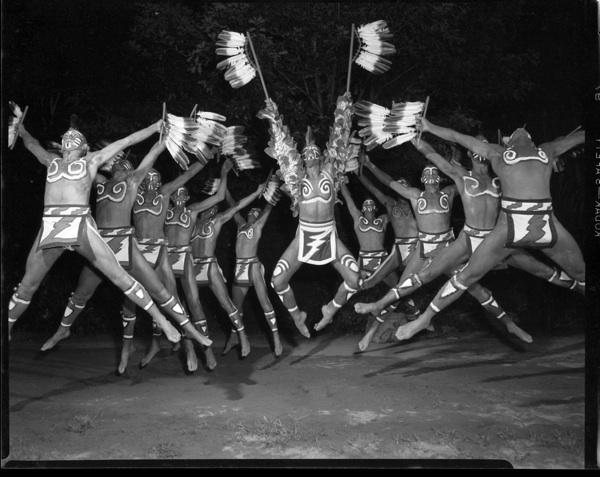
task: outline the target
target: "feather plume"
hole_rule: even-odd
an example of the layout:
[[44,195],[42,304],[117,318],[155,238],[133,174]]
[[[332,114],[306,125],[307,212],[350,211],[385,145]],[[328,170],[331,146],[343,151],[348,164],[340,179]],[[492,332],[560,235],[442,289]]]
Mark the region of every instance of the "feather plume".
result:
[[28,107],[26,107],[24,111],[15,103],[9,100],[9,106],[13,114],[9,120],[8,131],[8,145],[9,149],[13,149],[16,143],[19,136],[19,128],[23,121],[25,117]]
[[359,48],[355,59],[355,63],[373,74],[383,74],[391,68],[391,61],[384,57],[396,54],[396,49],[394,45],[385,40],[391,40],[393,36],[384,20],[379,20],[374,22],[360,26],[356,31],[356,35],[359,41]]
[[278,203],[281,198],[282,194],[280,190],[280,180],[277,174],[272,174],[269,178],[265,187],[263,194],[263,196],[268,203],[274,206]]
[[201,192],[210,195],[214,195],[217,191],[219,187],[221,182],[221,178],[210,178],[212,179],[208,179],[201,190]]
[[216,52],[217,55],[229,57],[217,63],[217,70],[225,70],[224,79],[228,81],[232,88],[237,89],[249,83],[256,75],[256,68],[250,59],[247,49],[247,39],[244,34],[236,32],[223,30],[218,36]]
[[416,124],[418,119],[423,113],[425,102],[409,102],[391,103],[393,108],[389,109],[367,101],[361,101],[355,105],[355,114],[359,117],[358,124],[360,128],[358,135],[364,139],[364,144],[368,151],[380,145],[387,149],[401,145],[417,136]]

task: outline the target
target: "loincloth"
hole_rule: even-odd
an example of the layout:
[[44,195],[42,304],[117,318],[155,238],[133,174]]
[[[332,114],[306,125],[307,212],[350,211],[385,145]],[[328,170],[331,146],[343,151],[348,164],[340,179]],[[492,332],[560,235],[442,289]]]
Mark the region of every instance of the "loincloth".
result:
[[472,255],[482,242],[485,238],[493,229],[479,229],[472,227],[465,223],[462,230],[466,237],[466,242],[468,249],[470,255]]
[[552,199],[528,200],[522,200],[503,197],[501,200],[501,210],[506,214],[508,230],[505,247],[512,248],[526,247],[533,248],[550,248],[555,244],[557,239],[553,216]]
[[145,260],[149,263],[155,268],[157,267],[160,262],[162,256],[166,250],[166,243],[167,243],[165,238],[144,238],[136,240],[137,244],[137,247],[142,254]]
[[186,246],[167,246],[168,255],[170,264],[173,271],[174,275],[180,277],[184,275],[185,268],[186,258],[189,254],[191,257],[191,252],[192,248],[190,244]]
[[454,240],[454,234],[452,229],[439,233],[431,233],[419,232],[420,257],[424,259],[430,257],[433,253],[442,248],[445,247]]
[[236,262],[234,278],[234,285],[246,287],[250,287],[253,285],[252,276],[252,271],[253,267],[262,265],[257,257],[252,257],[250,258],[236,258]]
[[394,245],[400,254],[403,263],[408,256],[416,247],[419,241],[418,237],[395,237]]
[[300,262],[317,265],[323,265],[331,262],[336,259],[336,247],[337,237],[335,221],[331,221],[320,223],[307,222],[300,220],[298,229],[299,237],[299,242],[298,259]]
[[73,206],[56,205],[44,206],[41,233],[38,249],[61,248],[67,248],[72,249],[72,247],[81,246],[85,238],[85,232],[86,228],[90,227],[96,230],[95,224],[90,214],[90,208],[88,205],[82,206],[77,205]]
[[210,272],[212,267],[216,267],[222,278],[224,283],[226,283],[226,280],[220,267],[218,264],[216,257],[199,257],[193,259],[194,269],[194,274],[197,285],[202,286],[211,285]]
[[388,254],[385,250],[371,251],[366,251],[360,250],[359,253],[358,262],[360,271],[364,273],[365,277],[368,277],[374,273],[384,261]]
[[132,264],[131,250],[134,233],[134,228],[129,226],[127,227],[105,228],[99,228],[98,230],[101,236],[112,251],[117,259],[120,265],[126,270],[130,269]]

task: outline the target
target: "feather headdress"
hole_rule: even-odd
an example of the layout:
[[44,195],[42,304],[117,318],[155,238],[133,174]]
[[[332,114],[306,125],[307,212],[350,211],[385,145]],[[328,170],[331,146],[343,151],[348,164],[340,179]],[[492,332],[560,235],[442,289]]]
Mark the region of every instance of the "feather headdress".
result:
[[179,117],[168,113],[165,119],[165,146],[178,165],[184,170],[188,168],[189,162],[186,152],[196,156],[200,162],[206,164],[214,155],[214,146],[218,147],[222,144],[226,131],[226,127],[217,121],[225,121],[225,117],[216,113],[206,112],[197,112],[194,118]]
[[359,48],[355,59],[355,63],[373,74],[383,74],[391,68],[391,61],[384,57],[396,54],[396,49],[394,45],[386,40],[391,40],[393,36],[384,20],[379,20],[374,22],[362,25],[356,29],[356,36],[359,41]]
[[29,106],[25,107],[24,111],[15,103],[9,100],[9,106],[13,114],[9,120],[8,133],[8,145],[9,149],[13,149],[16,143],[19,136],[19,127],[23,122]]
[[385,150],[405,143],[417,136],[417,121],[424,112],[425,102],[412,102],[392,103],[391,109],[366,101],[361,101],[355,104],[356,115],[360,118],[357,125],[363,128],[359,130],[359,136],[363,137],[367,150],[371,150],[381,144]]
[[280,179],[277,174],[271,174],[268,179],[263,193],[263,196],[268,203],[274,206],[278,203],[281,198],[280,183]]
[[214,195],[217,191],[221,183],[221,179],[219,178],[210,178],[212,179],[208,179],[201,190],[201,192],[210,195]]
[[228,57],[217,64],[217,69],[225,71],[224,79],[228,81],[233,88],[239,88],[249,83],[256,75],[257,71],[256,67],[252,61],[248,49],[248,38],[242,33],[223,30],[218,36],[216,52],[217,55],[226,56]]
[[226,128],[226,132],[220,149],[220,154],[229,157],[232,162],[234,171],[237,175],[242,170],[254,169],[260,167],[260,163],[254,159],[252,157],[243,145],[247,142],[247,138],[244,134],[244,126],[231,126]]

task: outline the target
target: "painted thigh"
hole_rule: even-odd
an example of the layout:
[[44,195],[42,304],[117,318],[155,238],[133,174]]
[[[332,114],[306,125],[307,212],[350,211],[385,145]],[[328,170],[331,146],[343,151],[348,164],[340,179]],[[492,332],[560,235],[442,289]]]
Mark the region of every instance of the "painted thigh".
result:
[[[272,278],[272,282],[275,288],[280,290],[284,288],[288,285],[289,281],[302,264],[298,259],[299,239],[295,237],[279,259],[273,272]],[[285,262],[285,266],[281,265],[282,262]]]
[[[48,272],[65,250],[61,248],[57,248],[38,250],[39,242],[41,235],[41,228],[27,257],[25,274],[21,282],[21,287],[31,291],[31,293],[35,292]],[[29,295],[27,299],[32,298]]]
[[132,246],[131,255],[132,261],[132,265],[129,273],[144,286],[152,297],[161,302],[169,298],[171,295],[162,282],[154,269],[146,260],[136,246]]
[[397,280],[397,276],[393,284],[389,284],[390,280],[387,278],[401,266],[401,257],[396,246],[394,245],[390,254],[376,270],[371,276],[364,280],[363,287],[361,288],[371,288],[383,280],[390,286],[393,286]]
[[359,285],[359,270],[358,265],[352,254],[350,252],[339,238],[337,240],[337,259],[332,263],[334,267],[342,277],[345,283],[347,283],[351,288],[357,289]]
[[580,249],[577,243],[572,236],[554,216],[554,222],[556,230],[557,240],[553,247],[541,250],[556,263],[568,274],[577,281],[585,281],[585,263]]

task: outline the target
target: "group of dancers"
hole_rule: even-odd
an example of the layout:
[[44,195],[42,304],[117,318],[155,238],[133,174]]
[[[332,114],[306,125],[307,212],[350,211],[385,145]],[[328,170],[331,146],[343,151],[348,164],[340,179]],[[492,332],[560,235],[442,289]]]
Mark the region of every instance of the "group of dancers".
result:
[[[349,91],[338,97],[330,137],[323,151],[318,147],[309,126],[303,150],[299,150],[274,101],[270,97],[256,116],[267,121],[270,137],[265,153],[277,161],[280,190],[290,197],[292,213],[298,216],[297,233],[272,270],[270,283],[301,334],[310,339],[306,313],[300,309],[289,281],[302,264],[332,265],[343,279],[332,299],[321,307],[322,314],[313,329],[322,330],[354,294],[384,281],[390,290],[374,303],[354,303],[355,312],[374,316],[357,348],[364,352],[381,324],[403,299],[416,311],[410,296],[419,288],[444,274],[449,278],[422,313],[396,330],[396,339],[405,340],[431,325],[432,318],[467,291],[514,336],[528,343],[533,338],[513,321],[490,292],[478,282],[494,266],[514,266],[552,284],[585,293],[585,265],[578,244],[553,214],[549,180],[559,155],[584,142],[585,134],[582,130],[537,146],[523,127],[496,144],[433,124],[422,115],[417,118],[418,134],[410,142],[428,161],[421,174],[422,190],[401,178],[395,179],[372,162],[364,148],[356,145],[351,133],[355,108]],[[261,207],[256,200],[265,195],[266,182],[237,202],[226,188],[233,161],[223,160],[216,193],[192,204],[185,184],[202,170],[207,161],[196,161],[174,180],[163,184],[154,164],[168,146],[163,120],[92,152],[83,133],[73,126],[62,135],[60,154],[44,149],[20,122],[16,130],[24,145],[47,169],[42,223],[26,262],[25,274],[9,301],[8,332],[27,308],[45,275],[65,250],[75,251],[89,260],[68,300],[56,333],[41,346],[45,352],[70,335],[70,328],[105,277],[126,295],[122,306],[123,342],[117,373],[124,374],[132,351],[137,306],[149,314],[153,324],[152,342],[139,366],[145,367],[159,351],[162,334],[173,344],[182,340],[188,372],[198,369],[197,349],[202,350],[209,371],[217,365],[198,288],[208,285],[232,323],[223,354],[238,346],[242,358],[250,354],[250,343],[244,327],[243,304],[250,287],[254,287],[271,333],[273,353],[280,357],[282,346],[263,266],[257,255],[261,232],[280,196],[272,193]],[[215,254],[219,232],[233,218],[237,225],[235,276],[230,291]],[[338,236],[334,212],[340,194],[352,218],[360,249],[357,260]],[[421,136],[425,132],[449,142],[457,155],[459,145],[466,149],[472,167],[466,168],[455,156],[444,158]],[[347,186],[348,174],[356,174],[359,181],[386,211],[378,216],[376,201],[367,198],[359,211]],[[160,132],[160,138],[135,168],[122,151]],[[453,203],[460,196],[466,221],[457,238],[450,225]],[[389,254],[383,247],[387,224],[391,224],[396,239]],[[541,249],[557,266],[549,266],[529,253],[529,248]],[[92,186],[96,188],[95,220],[91,215],[89,199]],[[442,188],[440,184],[442,172],[454,183]],[[375,180],[394,193],[385,193]],[[244,218],[240,211],[252,205]]]

